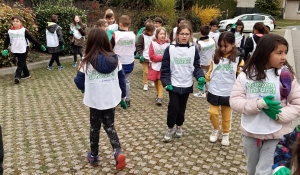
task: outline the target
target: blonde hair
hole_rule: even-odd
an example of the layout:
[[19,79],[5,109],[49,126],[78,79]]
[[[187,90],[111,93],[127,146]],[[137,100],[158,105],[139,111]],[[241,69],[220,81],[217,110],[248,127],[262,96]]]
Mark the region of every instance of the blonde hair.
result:
[[111,9],[107,9],[104,16],[104,19],[106,15],[110,13],[114,14],[113,10]]
[[156,29],[156,31],[155,38],[158,39],[158,34],[159,34],[161,30],[165,31],[166,36],[167,36],[167,32],[165,28],[164,27],[160,27]]
[[106,19],[100,19],[95,23],[94,27],[98,28],[99,27],[104,27],[107,22]]

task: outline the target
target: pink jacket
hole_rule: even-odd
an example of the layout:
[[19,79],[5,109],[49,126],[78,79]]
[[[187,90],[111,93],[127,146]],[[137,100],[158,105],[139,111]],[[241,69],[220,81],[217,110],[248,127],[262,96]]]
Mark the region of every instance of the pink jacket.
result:
[[[284,107],[280,110],[282,111],[278,116],[278,122],[282,124],[282,128],[278,131],[274,133],[265,135],[257,134],[253,134],[248,132],[241,127],[240,128],[243,135],[254,138],[261,139],[282,139],[283,135],[292,132],[293,128],[292,127],[292,120],[296,119],[296,118],[300,117],[300,86],[295,77],[292,82],[292,86],[291,91],[287,98],[281,101],[281,105]],[[248,100],[246,97],[246,93],[240,81],[240,77],[238,77],[233,87],[230,98],[230,105],[233,110],[243,114],[252,115],[258,114],[261,110],[257,106],[257,99],[252,99]]]

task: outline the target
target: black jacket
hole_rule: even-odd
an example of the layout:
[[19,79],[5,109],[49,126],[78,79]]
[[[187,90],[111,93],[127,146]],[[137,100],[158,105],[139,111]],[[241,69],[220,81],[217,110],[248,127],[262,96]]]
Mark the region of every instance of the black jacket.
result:
[[[168,85],[172,85],[171,78],[170,62],[169,45],[165,50],[162,60],[161,75],[161,81],[164,87]],[[201,68],[200,67],[200,59],[198,49],[195,49],[195,55],[193,64],[195,69],[194,70],[193,74],[197,81],[199,77],[204,77],[204,74]],[[180,94],[192,93],[193,91],[193,86],[189,87],[179,87],[173,86],[173,92]],[[179,44],[175,46],[178,47],[195,47],[195,45],[189,46],[189,44]]]
[[[253,41],[251,37],[248,37],[246,40],[244,47],[245,54],[244,61],[246,62],[249,57],[250,57],[249,53],[253,51],[254,47]],[[258,36],[254,34],[253,36],[252,36],[254,40],[256,43],[257,45],[258,43],[258,42],[261,37]]]
[[61,51],[61,46],[65,44],[62,33],[62,28],[58,25],[57,24],[52,22],[48,22],[47,30],[52,33],[54,33],[56,31],[59,42],[59,46],[55,47],[47,47],[48,52],[51,53],[57,53]]

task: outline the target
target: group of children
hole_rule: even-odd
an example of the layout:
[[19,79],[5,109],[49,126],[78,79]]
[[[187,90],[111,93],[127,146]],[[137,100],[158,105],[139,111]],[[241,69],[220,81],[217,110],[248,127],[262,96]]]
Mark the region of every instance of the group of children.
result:
[[[115,107],[119,104],[125,109],[130,106],[130,75],[134,68],[134,56],[140,59],[143,69],[143,90],[148,91],[148,80],[153,81],[157,92],[156,104],[161,105],[163,88],[168,92],[169,98],[167,117],[167,130],[163,139],[168,142],[172,140],[173,134],[177,137],[183,137],[182,126],[185,120],[185,112],[189,94],[193,92],[194,77],[197,83],[197,87],[201,92],[195,96],[206,97],[209,104],[209,116],[213,129],[208,141],[215,143],[217,140],[221,129],[222,137],[221,144],[227,147],[230,143],[229,138],[232,110],[241,113],[241,129],[244,151],[247,157],[247,171],[249,175],[258,174],[271,174],[275,148],[275,161],[273,167],[275,175],[299,171],[296,158],[292,167],[286,160],[293,156],[279,145],[284,144],[285,140],[278,142],[291,131],[291,121],[299,117],[300,111],[300,88],[292,68],[287,62],[288,42],[282,37],[277,35],[269,34],[267,28],[261,23],[255,24],[253,35],[247,39],[244,46],[243,21],[237,21],[231,32],[218,33],[218,24],[216,20],[211,21],[210,26],[200,26],[200,39],[193,39],[192,24],[183,18],[178,18],[177,25],[170,34],[170,41],[160,18],[156,18],[153,23],[149,19],[145,23],[145,27],[138,38],[129,28],[131,23],[129,16],[122,14],[117,25],[112,11],[107,11],[105,18],[99,20],[89,34],[86,45],[84,60],[82,52],[82,44],[84,40],[86,26],[82,24],[79,17],[75,16],[71,28],[73,51],[80,54],[82,60],[78,67],[78,73],[74,80],[77,86],[84,94],[84,104],[90,107],[90,150],[87,157],[89,162],[92,166],[98,166],[98,148],[100,127],[102,123],[113,147],[117,170],[126,167],[126,157],[122,150],[114,124]],[[45,51],[45,47],[34,40],[21,25],[22,17],[13,16],[13,28],[9,30],[2,55],[6,56],[9,42],[11,45],[11,51],[18,59],[18,66],[15,77],[16,84],[23,78],[30,77],[26,62],[28,39]],[[64,42],[61,37],[61,28],[56,24],[58,16],[52,15],[46,31],[47,41],[47,48],[52,56],[47,70],[53,70],[52,64],[55,60],[62,70],[57,53],[64,48]],[[219,113],[221,107],[222,125],[220,128]],[[74,54],[74,67],[77,66],[77,59]],[[300,140],[292,139],[300,145]]]

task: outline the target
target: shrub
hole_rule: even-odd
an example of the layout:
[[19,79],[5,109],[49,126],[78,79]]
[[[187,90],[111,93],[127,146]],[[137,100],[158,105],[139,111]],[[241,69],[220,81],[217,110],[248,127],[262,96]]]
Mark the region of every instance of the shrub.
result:
[[264,13],[269,14],[275,17],[279,17],[280,16],[282,12],[281,5],[281,0],[274,0],[270,1],[262,0],[257,0],[256,2],[256,6],[260,11]]
[[202,25],[202,21],[200,17],[193,12],[191,11],[185,11],[184,13],[180,13],[179,12],[178,17],[183,17],[191,22],[192,26],[193,32],[198,32],[201,25]]
[[[8,30],[12,27],[11,18],[14,14],[18,14],[23,17],[24,21],[22,24],[31,34],[34,37],[38,36],[37,35],[37,26],[34,21],[35,17],[35,16],[32,10],[28,8],[25,8],[19,4],[15,4],[14,7],[16,8],[11,8],[10,6],[3,4],[5,3],[0,3],[0,47],[2,52],[2,50],[4,45],[4,41],[6,37]],[[6,67],[13,66],[16,64],[16,60],[13,54],[11,53],[10,52],[8,57],[3,57],[1,53],[0,58],[0,67]]]
[[175,23],[176,19],[175,18],[175,11],[174,9],[175,5],[175,1],[173,0],[163,0],[165,1],[159,0],[153,0],[154,6],[154,11],[163,12],[167,15],[168,19],[168,25],[171,24]]
[[204,7],[202,6],[199,7],[197,3],[196,5],[192,7],[192,11],[197,15],[199,16],[202,22],[202,24],[207,25],[214,19],[216,19],[221,16],[221,14],[220,9],[215,7],[209,6]]
[[69,32],[70,28],[70,24],[71,24],[75,15],[79,15],[84,23],[86,22],[86,16],[85,11],[79,9],[73,6],[69,6],[53,5],[50,3],[44,3],[46,4],[42,4],[37,7],[35,7],[36,13],[36,21],[38,25],[38,40],[42,43],[46,43],[46,33],[45,31],[47,26],[47,22],[49,21],[50,16],[54,14],[58,16],[58,23],[62,28],[63,40],[64,38],[65,44],[65,50],[62,52],[65,54],[71,54],[72,52],[71,46],[70,43],[70,36]]

